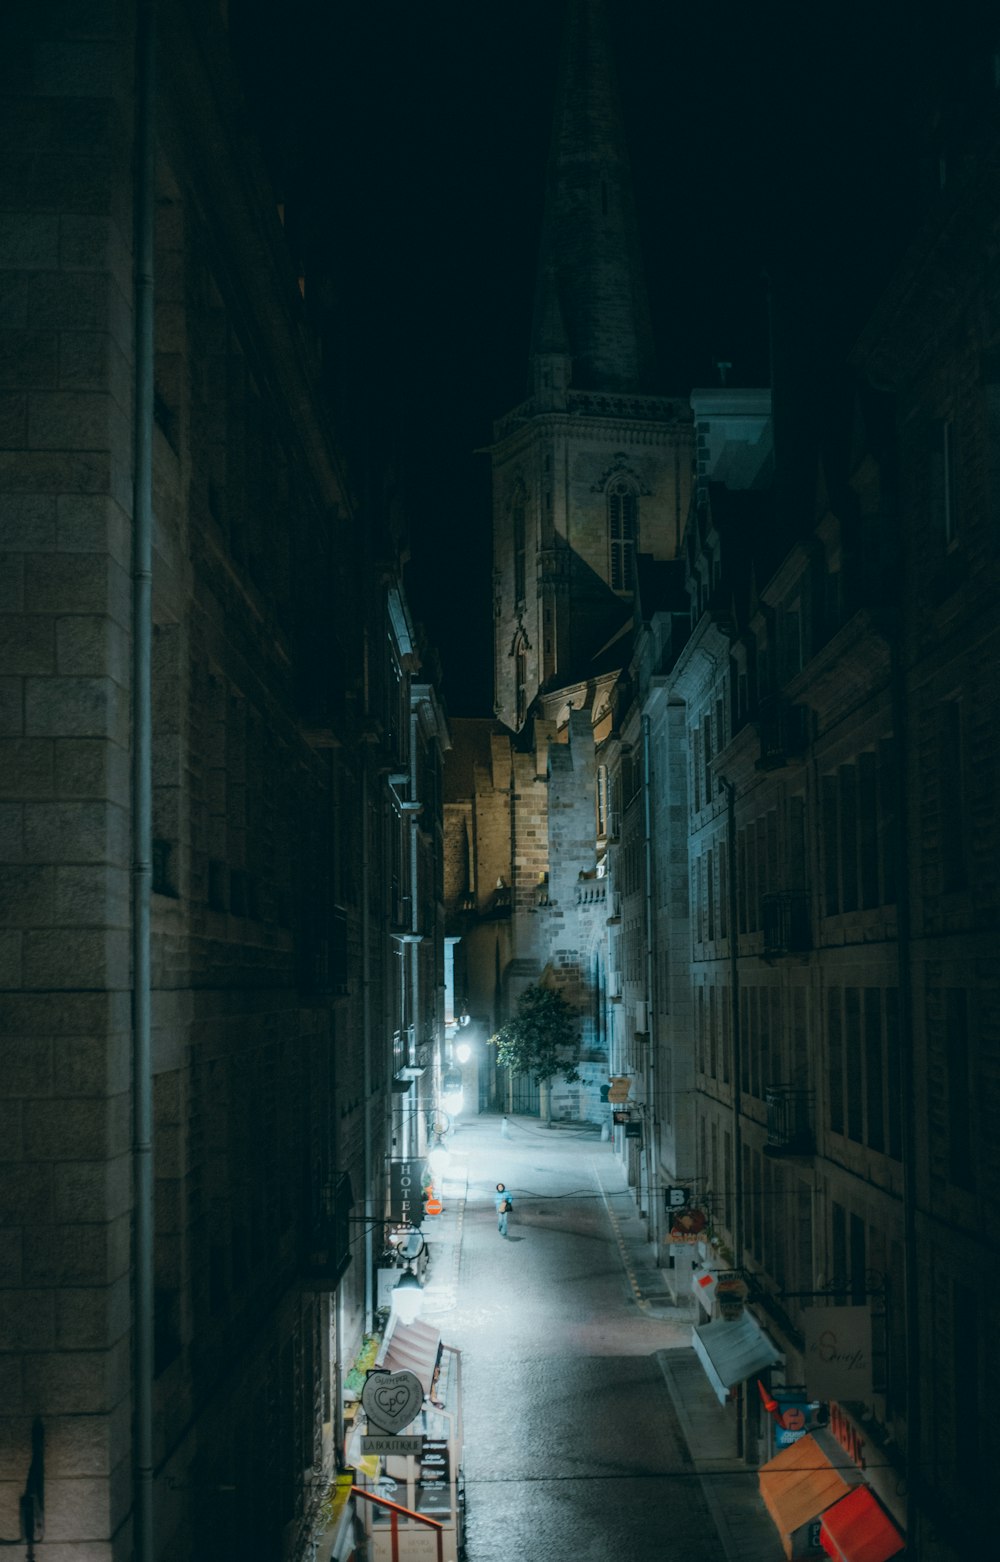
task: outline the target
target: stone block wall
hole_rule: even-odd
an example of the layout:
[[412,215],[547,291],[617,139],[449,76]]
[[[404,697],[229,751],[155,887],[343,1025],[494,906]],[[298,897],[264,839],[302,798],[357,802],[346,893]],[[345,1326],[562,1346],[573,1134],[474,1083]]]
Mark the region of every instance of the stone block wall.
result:
[[[161,6],[154,464],[154,776],[153,990],[156,1344],[156,1547],[162,1557],[268,1557],[299,1552],[332,1438],[330,1300],[303,1284],[302,1260],[338,1176],[350,1172],[362,1208],[361,838],[370,836],[374,1082],[386,1087],[389,1049],[381,833],[360,815],[359,746],[333,754],[333,723],[343,738],[366,616],[385,607],[349,542],[348,511],[311,372],[317,361],[273,205],[254,206],[267,181],[218,130],[241,114],[217,8]],[[112,1562],[132,1556],[132,1190],[130,816],[133,10],[126,0],[85,0],[71,7],[5,6],[0,45],[6,65],[0,200],[0,1536],[17,1535],[37,1419],[45,1433],[46,1556]],[[356,1244],[341,1289],[345,1338],[360,1334],[364,1295],[363,1250]]]
[[0,1214],[0,1443],[0,1533],[19,1534],[18,1501],[29,1473],[34,1419],[45,1424],[46,1552],[102,1561],[129,1555],[131,1119],[129,969],[129,666],[131,408],[130,11],[93,0],[65,16],[21,3],[5,8],[0,45],[11,70],[2,102],[4,156],[0,173],[0,1051],[2,1210]]

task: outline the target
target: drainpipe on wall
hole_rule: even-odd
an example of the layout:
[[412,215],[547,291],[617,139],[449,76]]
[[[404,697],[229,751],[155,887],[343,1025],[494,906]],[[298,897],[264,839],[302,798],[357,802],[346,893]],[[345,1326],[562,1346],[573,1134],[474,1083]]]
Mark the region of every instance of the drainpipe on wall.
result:
[[[740,1116],[742,1068],[742,1041],[739,996],[739,947],[735,805],[735,784],[719,776],[726,790],[727,810],[726,849],[727,855],[730,980],[730,1024],[732,1040],[732,1057],[733,1189],[734,1201],[732,1234],[733,1240],[733,1269],[740,1271],[743,1265],[743,1184]],[[737,1393],[737,1457],[743,1458],[747,1440],[745,1422],[748,1409],[742,1384]]]
[[646,1045],[647,1142],[646,1147],[649,1212],[649,1237],[654,1246],[657,1268],[661,1264],[659,1195],[657,1186],[658,1142],[657,1133],[655,1038],[657,1034],[655,1000],[653,862],[651,764],[651,727],[649,715],[642,715],[643,749],[644,863],[646,927],[646,946],[645,951],[648,1039]]
[[[411,1019],[414,1049],[418,1043],[420,1012],[420,916],[418,832],[418,757],[417,752],[418,716],[411,708],[410,719],[409,792],[411,927],[413,938],[409,947],[411,992]],[[410,1142],[403,1153],[410,1156],[421,1153],[419,1115],[421,1079],[413,1080],[414,1104],[405,1117]]]
[[155,0],[141,0],[137,7],[134,223],[134,290],[135,336],[132,603],[132,917],[134,1176],[134,1411],[133,1434],[136,1562],[154,1562],[153,1518],[152,1401],[154,1365],[154,1232],[152,1110],[150,904],[152,876],[152,460],[154,413],[154,303],[153,280],[155,229]]
[[891,704],[895,751],[896,862],[899,1035],[903,1177],[904,1295],[907,1429],[905,1459],[907,1553],[916,1546],[919,1503],[921,1426],[920,1415],[919,1253],[917,1223],[917,1158],[916,1103],[912,1039],[910,887],[906,771],[907,728],[905,679],[898,642],[898,625],[891,640]]
[[744,1235],[743,1230],[743,1195],[740,1114],[742,1067],[742,1042],[739,997],[739,964],[736,830],[735,821],[735,785],[722,777],[727,797],[727,857],[730,978],[730,1024],[732,1040],[733,1142],[733,1189],[734,1201],[732,1235],[733,1239],[734,1268],[742,1269]]
[[370,882],[369,760],[367,749],[363,752],[361,808],[362,820],[362,935],[363,1098],[364,1256],[365,1268],[364,1287],[365,1329],[368,1334],[372,1332],[374,1317],[373,1275],[374,1271],[374,1238],[372,1092],[371,956],[370,947]]

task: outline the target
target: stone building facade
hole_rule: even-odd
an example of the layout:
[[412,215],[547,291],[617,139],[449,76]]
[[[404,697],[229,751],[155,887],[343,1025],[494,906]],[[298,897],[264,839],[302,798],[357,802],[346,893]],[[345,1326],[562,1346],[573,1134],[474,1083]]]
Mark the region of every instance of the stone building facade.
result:
[[[135,370],[140,309],[135,279],[136,7],[123,4],[9,8],[3,18],[5,55],[21,63],[6,88],[4,185],[0,641],[0,1145],[0,1533],[17,1535],[25,1511],[35,1512],[37,1555],[93,1558],[305,1555],[339,1440],[341,1378],[372,1318],[373,1273],[395,1140],[419,1151],[433,1044],[443,1022],[441,761],[448,733],[405,609],[398,496],[337,444],[329,424],[317,346],[229,51],[223,8],[173,3],[158,8],[155,131],[151,840],[136,834],[130,700],[139,672],[133,587]],[[140,1383],[135,1094],[143,1068],[133,1044],[137,945],[133,897],[150,911],[153,1230],[151,1381]],[[152,1405],[151,1551],[136,1524],[133,1422],[141,1399]],[[148,902],[135,863],[150,859]]]
[[[685,1299],[706,1276],[740,1274],[747,1312],[772,1345],[771,1390],[800,1389],[827,1422],[908,1544],[907,1554],[950,1560],[987,1543],[984,1473],[991,1463],[989,1327],[981,1306],[998,1264],[997,1223],[988,1192],[995,1121],[994,969],[996,740],[989,683],[997,662],[993,297],[977,259],[992,241],[995,160],[984,146],[962,183],[939,202],[855,350],[852,415],[828,430],[816,495],[743,486],[748,466],[719,461],[720,392],[692,397],[700,449],[698,497],[686,525],[685,575],[691,622],[657,660],[648,654],[663,615],[644,610],[629,683],[620,684],[613,736],[602,752],[625,807],[647,781],[631,775],[642,713],[673,709],[686,783],[681,853],[676,813],[653,811],[652,941],[669,969],[634,987],[636,966],[622,959],[623,1001],[651,1004],[653,1076],[639,1046],[623,1058],[637,1080],[670,1077],[681,1046],[693,1105],[680,1137],[666,1132],[676,1104],[658,1091],[639,1113],[657,1145],[653,1182],[683,1184],[704,1225],[702,1242],[666,1250],[672,1289]],[[867,1379],[851,1394],[826,1391],[811,1344],[818,1308],[854,1308],[869,1338]],[[733,1385],[743,1450],[753,1464],[773,1452],[773,1429],[752,1384]],[[609,858],[609,894],[625,919],[636,898],[632,857],[636,835],[624,822]],[[655,809],[669,755],[654,744],[642,749]],[[690,934],[659,919],[667,895],[688,899]],[[682,1010],[670,992],[670,934],[680,932]],[[970,1302],[956,1277],[973,1264],[983,1286]],[[645,1208],[644,1169],[631,1161],[629,1171]]]

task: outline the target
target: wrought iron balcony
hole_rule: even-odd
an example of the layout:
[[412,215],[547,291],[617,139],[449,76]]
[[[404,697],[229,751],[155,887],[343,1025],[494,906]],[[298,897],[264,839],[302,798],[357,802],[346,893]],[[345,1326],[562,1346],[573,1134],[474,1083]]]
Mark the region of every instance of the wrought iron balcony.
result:
[[798,891],[764,894],[761,902],[763,941],[764,958],[802,953],[812,948],[808,894]]
[[335,1289],[351,1261],[349,1230],[350,1213],[354,1202],[350,1176],[342,1173],[334,1182],[317,1191],[319,1195],[316,1206],[309,1212],[299,1268],[301,1281],[307,1288],[326,1291]]
[[773,770],[796,764],[804,757],[808,742],[807,711],[804,706],[791,704],[782,698],[771,698],[762,702],[757,722],[760,746],[760,754],[755,767],[761,771]]
[[813,1096],[810,1090],[783,1084],[776,1084],[765,1087],[768,1141],[764,1152],[772,1157],[813,1155],[815,1149],[815,1136],[813,1124]]

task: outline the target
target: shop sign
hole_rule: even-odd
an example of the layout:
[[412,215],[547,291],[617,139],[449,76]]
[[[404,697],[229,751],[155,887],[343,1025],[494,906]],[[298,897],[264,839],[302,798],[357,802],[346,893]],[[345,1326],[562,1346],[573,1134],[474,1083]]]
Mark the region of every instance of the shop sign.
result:
[[608,1094],[609,1103],[615,1104],[622,1103],[628,1100],[631,1083],[630,1077],[617,1076],[611,1078]]
[[688,1202],[690,1189],[682,1186],[670,1186],[665,1189],[665,1206],[668,1212],[684,1208]]
[[423,1440],[420,1435],[408,1435],[392,1436],[384,1434],[372,1433],[374,1434],[363,1434],[361,1439],[362,1453],[366,1455],[415,1455],[421,1452]]
[[372,1432],[395,1436],[412,1422],[422,1407],[424,1394],[420,1380],[414,1372],[405,1369],[397,1372],[374,1371],[369,1374],[362,1388],[361,1401]]
[[669,1241],[673,1243],[686,1243],[695,1244],[700,1240],[707,1225],[707,1218],[703,1210],[693,1207],[673,1214],[669,1232]]
[[838,1404],[834,1403],[830,1407],[829,1429],[832,1435],[860,1469],[866,1469],[865,1440],[850,1419]]
[[612,1115],[614,1124],[619,1125],[629,1122],[629,1113],[627,1109],[625,1110],[615,1110]]
[[815,1415],[819,1407],[818,1402],[808,1400],[803,1389],[792,1390],[774,1389],[773,1396],[778,1405],[775,1414],[776,1425],[774,1439],[776,1448],[782,1449],[801,1439],[813,1424]]
[[625,1138],[641,1138],[641,1122],[637,1119],[635,1120],[630,1120],[625,1123]]
[[423,1215],[422,1182],[424,1171],[424,1162],[422,1158],[408,1159],[393,1159],[390,1164],[390,1218],[394,1223],[410,1226],[419,1226]]
[[871,1317],[868,1306],[815,1306],[805,1309],[803,1314],[804,1350],[806,1385],[811,1397],[828,1400],[865,1401],[871,1398],[872,1378]]
[[742,1313],[748,1292],[747,1286],[741,1274],[737,1271],[718,1271],[716,1275],[716,1284],[715,1297],[721,1318],[728,1321],[733,1321],[739,1318]]

